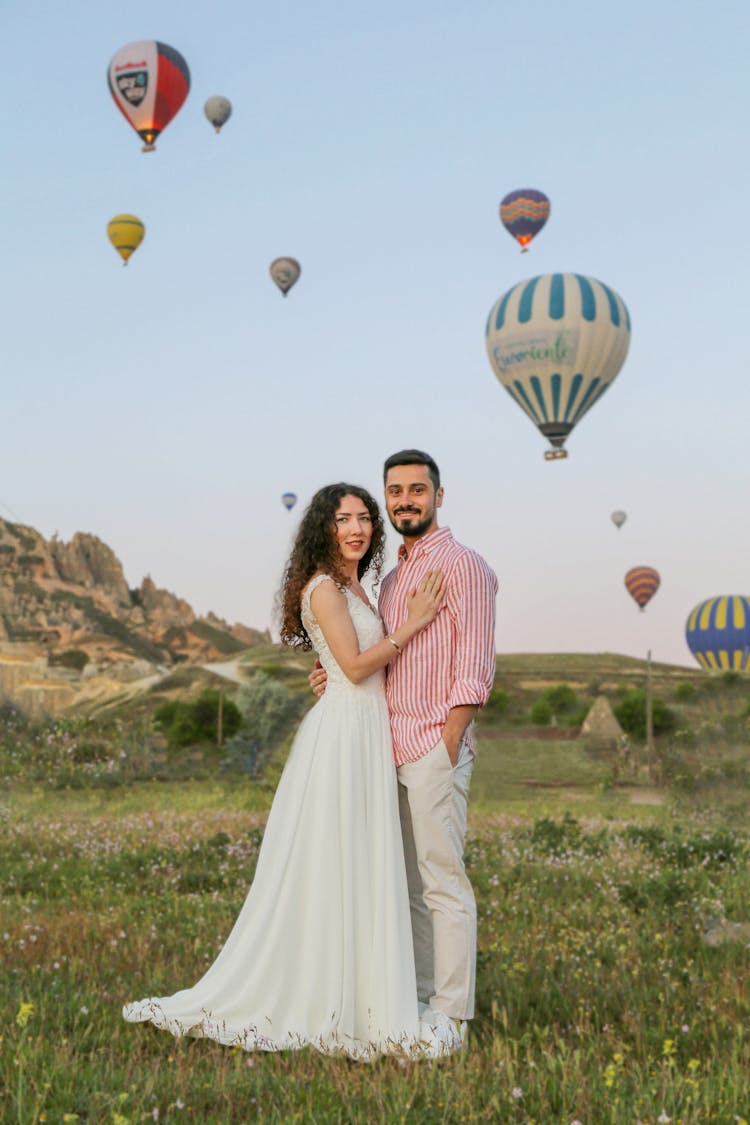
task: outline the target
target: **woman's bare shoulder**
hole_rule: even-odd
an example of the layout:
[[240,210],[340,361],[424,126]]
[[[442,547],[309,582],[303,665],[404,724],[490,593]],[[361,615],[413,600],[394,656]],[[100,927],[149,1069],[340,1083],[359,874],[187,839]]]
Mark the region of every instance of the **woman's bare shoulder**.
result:
[[318,572],[310,579],[302,594],[308,593],[311,606],[316,614],[318,609],[338,606],[345,602],[345,596],[332,576],[324,572]]

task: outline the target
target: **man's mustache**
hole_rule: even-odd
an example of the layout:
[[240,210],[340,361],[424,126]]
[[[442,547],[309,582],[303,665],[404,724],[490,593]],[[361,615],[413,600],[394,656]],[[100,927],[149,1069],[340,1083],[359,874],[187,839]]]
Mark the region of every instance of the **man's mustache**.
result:
[[408,508],[399,508],[395,510],[394,514],[398,516],[402,514],[419,514],[420,510],[410,507]]

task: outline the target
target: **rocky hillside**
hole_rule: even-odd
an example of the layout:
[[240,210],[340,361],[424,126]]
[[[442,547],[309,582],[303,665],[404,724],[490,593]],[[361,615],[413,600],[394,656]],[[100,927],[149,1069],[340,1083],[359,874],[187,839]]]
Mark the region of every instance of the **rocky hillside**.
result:
[[68,544],[55,537],[48,541],[32,528],[0,519],[0,648],[7,652],[22,646],[25,651],[46,656],[49,664],[87,672],[104,671],[115,666],[196,662],[219,659],[269,639],[267,635],[242,625],[231,625],[212,614],[199,618],[186,601],[159,587],[147,575],[138,588],[129,588],[120,562],[111,548],[94,535],[78,532]]

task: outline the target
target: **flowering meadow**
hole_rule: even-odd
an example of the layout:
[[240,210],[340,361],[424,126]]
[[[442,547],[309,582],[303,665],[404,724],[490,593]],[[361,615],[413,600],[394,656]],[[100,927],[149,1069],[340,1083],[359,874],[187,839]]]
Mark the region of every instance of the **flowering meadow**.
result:
[[577,741],[514,737],[513,713],[505,730],[492,710],[481,734],[466,855],[479,909],[478,1006],[467,1053],[434,1063],[389,1059],[363,1065],[306,1051],[277,1055],[252,1054],[123,1022],[123,1002],[192,985],[213,960],[235,919],[250,884],[284,751],[253,775],[228,772],[209,746],[198,758],[166,756],[146,717],[93,721],[80,717],[33,728],[10,710],[0,716],[0,1123],[287,1123],[507,1123],[511,1125],[741,1125],[750,1122],[750,832],[748,828],[748,738],[725,728],[736,687],[723,684],[711,739],[681,738],[665,748],[665,785],[653,786],[642,763],[622,785],[612,761],[585,753]]
[[121,1007],[126,1001],[191,985],[210,964],[233,923],[253,874],[273,786],[244,777],[209,780],[127,780],[118,786],[68,787],[10,775],[0,793],[0,1008],[0,1121],[17,1123],[246,1122],[434,1123],[497,1122],[519,1125],[741,1124],[750,1121],[749,967],[750,915],[749,835],[712,815],[677,816],[668,797],[629,816],[627,802],[593,789],[566,805],[532,793],[524,804],[482,801],[471,813],[468,858],[479,909],[478,1009],[466,1054],[434,1063],[389,1059],[365,1065],[323,1057],[310,1050],[276,1056],[251,1054],[122,1022]]

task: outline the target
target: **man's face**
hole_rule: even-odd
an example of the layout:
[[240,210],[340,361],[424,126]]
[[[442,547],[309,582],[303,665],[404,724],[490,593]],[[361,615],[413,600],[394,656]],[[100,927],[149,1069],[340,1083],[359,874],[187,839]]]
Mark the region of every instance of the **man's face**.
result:
[[437,509],[442,505],[443,491],[442,487],[436,491],[432,482],[426,465],[396,465],[388,470],[385,482],[385,501],[388,516],[393,528],[406,538],[417,538],[437,527]]

